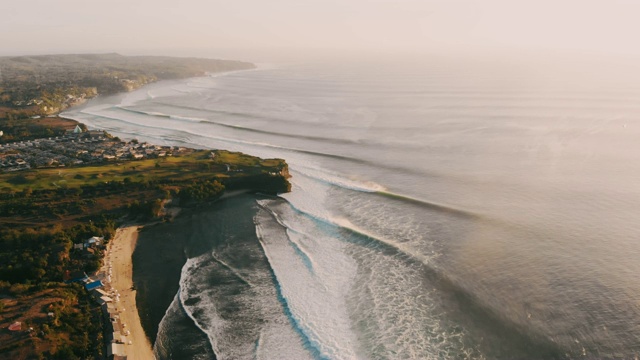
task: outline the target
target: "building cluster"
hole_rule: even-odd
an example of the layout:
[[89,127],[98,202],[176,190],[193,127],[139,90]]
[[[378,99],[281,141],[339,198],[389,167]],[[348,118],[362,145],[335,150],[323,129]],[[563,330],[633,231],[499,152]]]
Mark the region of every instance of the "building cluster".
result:
[[82,243],[72,245],[75,250],[82,252],[82,256],[89,259],[95,257],[97,251],[100,249],[104,242],[104,238],[100,237],[95,237],[95,236]]
[[122,321],[120,316],[123,309],[119,307],[120,299],[120,295],[118,291],[110,286],[112,268],[110,263],[108,267],[93,277],[89,277],[86,273],[82,272],[72,273],[68,282],[78,282],[83,283],[86,290],[90,293],[94,300],[101,308],[106,323],[107,345],[107,357],[110,359],[127,359],[125,352],[125,345],[131,345],[132,341],[128,339],[130,332],[127,328],[127,324]]
[[[125,309],[120,306],[120,295],[117,289],[111,287],[113,272],[111,261],[106,261],[100,270],[94,276],[88,276],[84,271],[78,271],[66,274],[64,280],[68,283],[82,283],[87,291],[90,293],[94,300],[101,308],[106,325],[107,358],[118,360],[127,359],[126,350],[126,345],[131,345],[132,341],[128,339],[130,332],[127,328],[127,324],[122,321],[121,314]],[[105,242],[103,237],[94,236],[82,242],[75,244],[73,248],[81,251],[96,250],[104,248]]]
[[26,106],[41,105],[43,102],[43,100],[39,99],[32,99],[28,100],[22,100],[14,101],[11,103],[15,106]]
[[108,281],[105,285],[100,280],[86,285],[87,289],[91,293],[95,300],[101,307],[104,316],[107,321],[105,330],[107,335],[107,356],[111,359],[127,359],[125,345],[132,345],[132,341],[128,339],[130,332],[127,328],[127,324],[123,322],[120,315],[123,310],[120,306],[120,295],[118,291],[110,287]]
[[152,145],[145,142],[139,144],[137,141],[125,142],[113,138],[107,137],[103,131],[90,131],[84,132],[77,126],[75,129],[70,130],[63,136],[31,140],[5,144],[0,144],[0,171],[9,172],[35,168],[60,167],[73,165],[92,164],[108,161],[140,160],[147,158],[158,158],[180,154],[188,150],[182,147]]

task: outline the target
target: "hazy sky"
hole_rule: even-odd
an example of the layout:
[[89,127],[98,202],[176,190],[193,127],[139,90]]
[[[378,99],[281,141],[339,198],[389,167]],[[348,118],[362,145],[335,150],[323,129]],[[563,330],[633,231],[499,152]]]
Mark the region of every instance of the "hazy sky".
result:
[[231,49],[251,51],[314,49],[318,51],[370,51],[416,53],[434,53],[528,51],[640,55],[638,40],[640,32],[640,0],[407,0],[172,0],[0,0],[0,54],[87,52],[156,53],[216,53],[216,49]]

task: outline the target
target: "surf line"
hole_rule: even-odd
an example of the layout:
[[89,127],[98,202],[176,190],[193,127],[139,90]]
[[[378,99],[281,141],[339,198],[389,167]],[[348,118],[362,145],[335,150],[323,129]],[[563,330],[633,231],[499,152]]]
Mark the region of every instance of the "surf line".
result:
[[299,257],[300,257],[307,268],[313,275],[314,271],[314,263],[309,254],[304,250],[301,247],[298,243],[291,238],[290,232],[306,237],[310,237],[304,233],[293,228],[285,223],[276,212],[269,208],[265,205],[256,200],[256,202],[260,208],[267,212],[279,225],[285,229],[287,239],[294,250]]
[[321,345],[310,337],[302,326],[300,322],[291,309],[287,299],[283,294],[282,287],[273,267],[272,261],[261,230],[261,224],[257,216],[254,219],[256,235],[262,248],[269,265],[269,269],[276,291],[277,297],[282,306],[283,311],[285,314],[295,332],[299,335],[304,347],[307,349],[314,359],[321,360],[330,360],[321,350]]

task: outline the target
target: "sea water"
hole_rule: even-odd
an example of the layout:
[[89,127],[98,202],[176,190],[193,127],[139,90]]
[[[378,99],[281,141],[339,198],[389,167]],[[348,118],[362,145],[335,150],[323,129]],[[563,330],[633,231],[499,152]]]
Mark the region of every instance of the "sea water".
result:
[[[99,99],[64,115],[119,136],[163,144],[241,151],[257,156],[285,158],[290,166],[292,191],[277,198],[257,198],[244,202],[250,212],[241,241],[233,241],[239,230],[213,228],[208,250],[189,258],[183,268],[179,291],[160,328],[165,337],[188,322],[206,337],[201,357],[235,358],[330,359],[525,358],[635,357],[640,351],[640,186],[640,88],[626,76],[594,78],[594,71],[544,71],[535,67],[424,61],[399,63],[296,64],[155,84],[126,95]],[[187,337],[180,337],[181,346],[194,348]],[[160,358],[171,358],[170,352],[156,349]]]

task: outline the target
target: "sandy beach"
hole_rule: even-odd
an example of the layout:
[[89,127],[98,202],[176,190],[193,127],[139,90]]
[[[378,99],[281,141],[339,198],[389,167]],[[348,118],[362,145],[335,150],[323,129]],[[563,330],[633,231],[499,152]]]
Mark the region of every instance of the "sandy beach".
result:
[[117,308],[121,311],[120,318],[126,329],[130,332],[127,337],[131,343],[124,346],[125,352],[129,359],[154,359],[151,343],[144,333],[136,305],[136,291],[131,289],[133,285],[132,272],[132,255],[136,246],[139,226],[125,226],[117,229],[115,237],[110,244],[108,253],[105,259],[105,264],[111,264],[112,268],[111,272],[112,276],[110,285],[112,290],[116,290],[120,295],[120,300],[117,304]]

